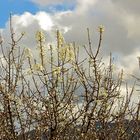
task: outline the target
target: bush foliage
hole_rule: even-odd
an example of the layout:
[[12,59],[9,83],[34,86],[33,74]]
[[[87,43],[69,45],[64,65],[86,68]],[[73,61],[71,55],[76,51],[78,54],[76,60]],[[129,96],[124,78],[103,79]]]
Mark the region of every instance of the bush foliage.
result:
[[100,52],[103,32],[104,30],[103,26],[98,26],[99,38],[97,49],[92,47],[89,30],[88,28],[87,31],[88,44],[84,48],[85,59],[80,56],[81,52],[79,47],[77,47],[76,43],[67,43],[60,31],[56,31],[57,40],[56,45],[46,45],[45,35],[42,31],[38,31],[35,36],[37,44],[38,57],[33,54],[31,48],[26,48],[20,47],[20,42],[24,36],[22,32],[18,39],[11,24],[10,26],[11,40],[7,47],[5,46],[1,35],[0,42],[1,49],[0,72],[0,139],[7,140],[15,140],[19,139],[23,140],[34,139],[61,140],[112,140],[110,139],[123,140],[133,139],[139,137],[140,121],[140,102],[135,106],[131,106],[132,96],[134,92],[134,86],[130,92],[126,89],[126,96],[121,96],[121,86],[123,83],[123,74],[122,70],[117,76],[113,68],[112,57],[110,54],[109,64],[104,64],[100,56]]

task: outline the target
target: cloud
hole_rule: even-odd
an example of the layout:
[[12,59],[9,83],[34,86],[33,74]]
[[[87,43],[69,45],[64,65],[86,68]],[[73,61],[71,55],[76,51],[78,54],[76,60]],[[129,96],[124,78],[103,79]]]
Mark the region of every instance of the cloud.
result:
[[38,20],[40,27],[44,30],[50,30],[52,28],[53,24],[53,22],[50,16],[47,14],[43,12],[38,13],[36,16],[37,21]]
[[39,5],[44,7],[45,6],[51,5],[64,4],[65,3],[66,4],[70,4],[76,1],[74,0],[30,0],[33,2]]
[[140,5],[140,1],[138,0],[132,0],[134,1],[130,0],[127,0],[127,2],[122,0],[116,0],[118,1],[114,0],[110,0],[115,4],[113,5],[117,5],[115,6],[120,10],[121,9],[127,12],[127,13],[136,14],[134,15],[139,15],[140,13],[139,14],[140,10],[139,5]]
[[[21,15],[13,15],[13,24],[15,31],[19,34],[22,32],[26,32],[25,36],[20,43],[20,47],[27,47],[31,48],[35,56],[38,56],[36,48],[37,46],[35,36],[36,31],[41,30],[45,32],[47,44],[51,42],[55,43],[56,39],[56,30],[60,29],[63,33],[67,42],[71,42],[75,41],[78,46],[80,46],[80,50],[82,47],[82,45],[87,44],[87,33],[86,28],[89,27],[91,35],[91,38],[93,46],[92,47],[95,51],[97,46],[99,34],[97,30],[98,25],[103,24],[105,27],[105,31],[103,35],[102,50],[103,59],[107,59],[110,52],[115,56],[116,71],[118,72],[122,69],[124,69],[124,78],[128,81],[131,86],[134,80],[131,80],[131,74],[135,75],[139,77],[139,70],[137,56],[140,56],[140,48],[139,50],[140,45],[139,41],[140,35],[140,29],[138,28],[140,23],[139,13],[140,13],[139,9],[136,10],[131,4],[130,0],[128,0],[127,4],[120,0],[116,1],[110,0],[103,1],[105,0],[77,0],[76,5],[74,10],[58,11],[55,13],[48,13],[44,11],[40,11],[35,14],[30,13],[26,12]],[[35,2],[41,5],[63,4],[64,2],[63,0],[61,1],[56,0],[52,1],[36,1]],[[8,21],[5,29],[1,30],[5,40],[9,40],[9,21]],[[80,55],[83,59],[86,55],[83,49]],[[104,62],[108,64],[107,60]],[[124,93],[126,93],[124,89]]]
[[124,14],[125,20],[121,20],[123,21],[122,24],[127,31],[127,37],[134,40],[135,42],[139,43],[139,40],[138,42],[140,35],[140,28],[138,28],[140,24],[140,17],[136,15],[126,14]]
[[39,12],[35,14],[37,15],[34,15],[28,12],[26,12],[22,15],[13,15],[12,20],[14,28],[18,31],[19,29],[23,28],[27,28],[31,25],[32,27],[32,25],[36,26],[33,24],[38,24],[38,28],[40,28],[44,30],[50,30],[53,25],[53,22],[50,15],[45,12]]
[[[108,54],[109,52],[113,52],[123,54],[124,56],[130,54],[136,48],[140,46],[139,41],[140,33],[140,29],[137,27],[140,23],[140,19],[137,12],[137,15],[133,14],[136,12],[132,12],[134,8],[132,7],[133,3],[129,0],[127,4],[119,0],[117,2],[113,0],[105,0],[107,1],[101,0],[100,1],[94,0],[76,0],[76,4],[75,9],[71,11],[69,10],[62,12],[57,11],[56,13],[52,14],[45,12],[39,12],[33,15],[33,14],[25,12],[24,14],[20,15],[15,15],[15,21],[14,25],[19,31],[24,30],[30,31],[32,34],[35,30],[42,29],[48,32],[53,31],[56,29],[60,29],[65,32],[65,36],[66,40],[70,42],[75,41],[80,44],[87,44],[87,39],[86,28],[89,27],[90,29],[92,41],[94,45],[93,47],[95,48],[98,37],[97,28],[98,25],[103,24],[105,27],[105,31],[103,39],[103,49],[104,53]],[[64,3],[64,0],[45,1],[41,0],[39,1],[35,1],[42,4],[42,5]],[[136,0],[137,4],[140,2]],[[67,0],[66,3],[70,1]]]
[[[38,12],[34,14],[27,12],[21,15],[14,15],[14,23],[15,29],[21,32],[25,30],[27,33],[27,35],[30,34],[28,38],[30,43],[28,43],[31,47],[33,42],[32,37],[36,30],[41,29],[46,31],[48,38],[51,42],[53,39],[54,32],[57,28],[65,32],[65,37],[68,42],[72,42],[74,41],[81,45],[87,44],[87,35],[86,28],[88,27],[90,28],[91,36],[93,44],[93,48],[95,49],[98,39],[97,26],[101,24],[105,25],[105,30],[103,39],[103,43],[102,45],[104,54],[107,55],[111,52],[114,52],[126,56],[131,53],[135,49],[140,46],[139,41],[140,33],[140,29],[137,27],[140,23],[140,18],[132,12],[127,11],[134,11],[131,8],[132,2],[130,1],[125,5],[123,1],[105,0],[107,1],[101,0],[100,1],[94,0],[77,0],[76,3],[75,9],[71,11],[67,10],[62,12],[57,11],[57,12],[52,14],[45,12]],[[54,4],[63,3],[63,0],[57,1],[59,0],[49,1],[50,0],[45,1],[41,0],[39,1],[35,0],[43,5],[50,4]],[[53,35],[49,35],[47,34],[53,32]],[[70,2],[68,0],[64,2]]]
[[[54,22],[58,20],[54,20],[54,15],[41,11],[40,11],[35,14],[32,14],[28,12],[26,12],[21,15],[13,15],[12,18],[12,23],[15,34],[15,38],[17,38],[22,34],[20,33],[25,32],[25,35],[23,39],[19,42],[21,48],[27,48],[25,47],[31,48],[32,51],[35,57],[37,58],[39,55],[37,52],[37,43],[35,37],[36,32],[41,30],[45,33],[46,39],[46,46],[49,46],[50,43],[55,44],[56,42],[56,31],[58,28],[64,33],[68,32],[69,28],[70,27],[61,26],[56,22]],[[7,46],[7,43],[9,43],[11,39],[10,40],[9,22],[8,20],[4,29],[1,29],[2,35],[5,41],[6,41],[4,45]]]
[[[128,73],[137,73],[137,55],[140,55],[135,52],[140,52],[139,48],[140,46],[139,40],[140,36],[140,29],[138,28],[140,23],[140,9],[136,6],[140,4],[139,0],[135,0],[136,3],[130,0],[126,2],[119,0],[118,1],[112,0],[105,0],[107,1],[102,0],[98,1],[99,0],[75,0],[77,1],[72,0],[76,4],[74,10],[58,11],[52,14],[44,11],[40,11],[35,14],[30,14],[32,13],[26,12],[21,15],[13,15],[13,23],[15,30],[19,33],[25,30],[26,36],[22,43],[24,46],[28,46],[32,48],[35,47],[36,42],[34,36],[35,32],[40,29],[45,31],[47,39],[47,42],[56,42],[55,34],[55,30],[60,29],[64,34],[65,38],[67,42],[71,42],[75,41],[78,44],[82,45],[87,44],[87,33],[86,28],[89,27],[90,29],[93,46],[92,47],[95,51],[97,44],[99,35],[97,31],[98,25],[103,24],[105,27],[105,31],[103,35],[102,50],[102,54],[106,57],[111,51],[113,55],[117,55],[120,59],[119,66],[125,69],[129,70]],[[35,0],[33,1],[41,5],[47,5],[69,3],[70,0],[57,0],[51,1],[47,0]],[[5,38],[7,38],[8,30],[8,26],[3,30],[3,34],[5,34]],[[84,52],[81,54],[84,56]]]
[[77,0],[77,7],[76,11],[80,13],[83,13],[88,11],[88,9],[89,11],[92,6],[92,9],[95,4],[96,4],[97,0]]
[[[86,28],[89,27],[94,36],[95,40],[97,40],[97,26],[101,24],[105,25],[104,44],[103,44],[105,53],[106,52],[117,52],[125,54],[131,53],[134,50],[132,49],[136,47],[140,44],[137,40],[138,36],[139,38],[139,33],[136,29],[136,25],[140,22],[133,22],[136,21],[137,17],[133,15],[130,18],[130,14],[129,14],[123,11],[125,10],[118,11],[118,6],[117,6],[109,0],[104,1],[102,0],[99,1],[95,0],[91,1],[87,0],[79,0],[76,7],[74,11],[68,12],[57,12],[53,18],[53,20],[58,24],[56,25],[72,27],[70,31],[65,34],[67,40],[74,41],[74,40],[79,43],[83,44],[87,43]],[[131,23],[129,20],[132,19]]]

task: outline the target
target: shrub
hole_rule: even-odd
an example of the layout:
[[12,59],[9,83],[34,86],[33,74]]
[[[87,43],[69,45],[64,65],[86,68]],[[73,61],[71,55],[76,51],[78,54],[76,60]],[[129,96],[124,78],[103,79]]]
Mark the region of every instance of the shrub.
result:
[[86,57],[82,59],[80,56],[81,51],[79,47],[77,47],[76,43],[69,43],[65,42],[63,35],[57,30],[57,42],[55,46],[51,45],[46,45],[45,36],[42,31],[37,31],[36,38],[39,57],[34,56],[31,50],[32,49],[20,47],[20,42],[24,36],[23,32],[17,39],[11,24],[10,28],[11,34],[11,42],[8,47],[5,48],[1,36],[1,60],[0,89],[0,139],[11,140],[21,139],[25,140],[32,139],[47,139],[54,140],[52,139],[61,140],[86,140],[94,139],[105,140],[116,139],[120,140],[139,138],[140,120],[139,116],[140,108],[140,103],[133,107],[131,105],[131,98],[134,91],[134,86],[129,94],[128,91],[125,97],[121,96],[121,86],[123,82],[123,72],[119,72],[118,76],[114,73],[113,66],[112,57],[110,54],[109,65],[104,64],[99,54],[101,49],[102,37],[104,29],[103,26],[99,26],[99,42],[96,50],[92,48],[89,30],[87,28],[88,38],[88,44],[84,48],[84,52]]

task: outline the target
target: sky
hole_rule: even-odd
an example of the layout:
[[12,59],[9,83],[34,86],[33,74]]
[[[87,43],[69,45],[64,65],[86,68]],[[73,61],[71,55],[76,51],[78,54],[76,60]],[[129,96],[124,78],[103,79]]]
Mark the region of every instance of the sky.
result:
[[98,36],[97,27],[104,24],[105,30],[103,38],[102,48],[105,59],[106,59],[111,51],[116,60],[117,69],[124,69],[126,75],[133,74],[139,77],[140,73],[137,57],[140,56],[140,27],[139,29],[140,21],[140,0],[3,0],[0,4],[0,28],[5,41],[8,37],[9,28],[8,24],[10,11],[12,14],[13,18],[12,18],[14,29],[17,33],[26,32],[26,35],[22,42],[23,45],[32,48],[35,46],[34,35],[37,30],[43,30],[46,34],[48,42],[53,42],[55,39],[55,32],[58,28],[63,33],[65,38],[67,42],[72,42],[74,41],[81,45],[87,44],[87,39],[86,28],[89,27],[93,44],[93,49],[97,44]]

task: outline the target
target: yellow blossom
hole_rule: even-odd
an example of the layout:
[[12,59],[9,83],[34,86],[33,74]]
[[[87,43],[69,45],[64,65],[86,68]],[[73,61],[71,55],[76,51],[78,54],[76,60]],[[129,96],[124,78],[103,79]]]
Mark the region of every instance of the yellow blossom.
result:
[[25,32],[21,32],[21,35],[24,36],[25,34]]
[[104,32],[104,27],[105,26],[101,25],[99,27],[98,25],[98,30],[100,33]]
[[101,94],[106,98],[108,95],[108,94],[106,90],[103,90],[105,91]]
[[70,60],[74,60],[74,52],[71,48],[68,53],[68,59]]
[[115,71],[116,69],[116,65],[114,64],[112,64],[112,71]]
[[72,46],[69,45],[71,44],[65,44],[65,46],[64,46],[59,49],[60,54],[60,58],[63,62],[65,60],[70,61],[74,60],[75,56],[74,58],[74,50]]
[[45,36],[43,32],[42,31],[38,31],[36,34],[36,40],[39,41],[45,41]]
[[32,68],[34,69],[32,70],[38,71],[42,71],[44,69],[42,65],[40,64],[34,64]]
[[58,45],[62,46],[64,43],[64,38],[60,31],[57,31],[57,37]]
[[47,48],[45,46],[41,46],[41,48],[39,45],[40,56],[41,55],[45,56],[47,53]]
[[61,47],[59,50],[60,55],[60,59],[63,61],[64,61],[66,57],[66,53],[67,51],[66,47]]
[[53,69],[53,74],[55,74],[56,75],[61,73],[61,68],[59,67],[57,67]]
[[71,82],[76,82],[76,78],[75,78],[71,76],[69,78],[68,76],[68,81]]
[[24,51],[24,56],[30,58],[34,57],[33,56],[31,52],[31,49],[27,48],[25,48]]

